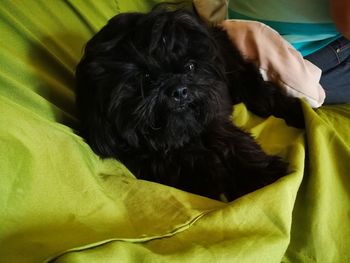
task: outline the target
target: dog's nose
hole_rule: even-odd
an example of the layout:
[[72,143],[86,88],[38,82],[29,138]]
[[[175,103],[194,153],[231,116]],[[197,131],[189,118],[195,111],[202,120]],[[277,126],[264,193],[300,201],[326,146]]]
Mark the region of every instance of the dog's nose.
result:
[[172,96],[175,101],[180,101],[186,99],[188,95],[188,91],[187,87],[182,87],[184,86],[176,88],[172,93]]

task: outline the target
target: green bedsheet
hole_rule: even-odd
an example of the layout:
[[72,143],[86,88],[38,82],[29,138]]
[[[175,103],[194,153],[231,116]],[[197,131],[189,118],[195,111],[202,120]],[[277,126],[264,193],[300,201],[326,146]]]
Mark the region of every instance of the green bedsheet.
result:
[[235,107],[234,120],[254,134],[267,152],[278,154],[290,162],[290,174],[273,184],[230,203],[222,203],[158,184],[135,179],[117,160],[100,160],[74,131],[78,122],[75,117],[74,96],[74,68],[81,56],[84,43],[115,13],[132,10],[147,11],[156,1],[106,0],[102,1],[68,0],[2,0],[0,6],[0,262],[113,262],[268,262],[350,262],[350,105],[327,106],[315,111],[304,105],[306,131],[287,127],[283,120],[271,117],[265,121],[249,113],[242,104]]

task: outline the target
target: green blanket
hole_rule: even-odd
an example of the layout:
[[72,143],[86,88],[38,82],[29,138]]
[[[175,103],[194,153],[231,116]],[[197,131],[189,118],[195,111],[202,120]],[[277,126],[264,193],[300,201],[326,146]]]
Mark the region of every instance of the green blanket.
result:
[[84,43],[112,16],[119,12],[134,10],[147,11],[156,1],[31,0],[2,0],[0,7],[0,235],[0,262],[132,262],[268,262],[350,262],[350,105],[327,106],[315,111],[304,105],[306,131],[287,127],[283,120],[272,117],[265,120],[250,114],[243,105],[236,105],[234,117],[236,123],[253,133],[267,152],[277,154],[290,162],[290,173],[275,183],[229,203],[219,202],[154,183],[138,180],[121,164],[114,160],[100,160],[74,131],[78,121],[75,117],[74,96],[74,68],[81,56]]

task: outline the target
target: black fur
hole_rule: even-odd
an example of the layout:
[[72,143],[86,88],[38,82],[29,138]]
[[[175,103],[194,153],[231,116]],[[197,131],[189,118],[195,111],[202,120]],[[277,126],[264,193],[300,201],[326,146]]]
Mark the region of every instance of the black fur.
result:
[[304,124],[299,100],[285,96],[280,87],[263,80],[256,67],[244,59],[228,39],[226,33],[219,28],[209,28],[190,12],[183,10],[155,10],[147,14],[131,13],[117,15],[87,43],[84,56],[77,67],[76,76],[77,82],[76,97],[82,124],[81,134],[97,154],[104,158],[116,158],[122,162],[139,178],[157,182],[209,197],[219,199],[221,193],[231,200],[273,182],[287,173],[287,164],[278,157],[267,155],[249,134],[236,127],[231,121],[232,105],[243,101],[252,112],[264,117],[272,115],[284,118],[288,123],[298,127]]

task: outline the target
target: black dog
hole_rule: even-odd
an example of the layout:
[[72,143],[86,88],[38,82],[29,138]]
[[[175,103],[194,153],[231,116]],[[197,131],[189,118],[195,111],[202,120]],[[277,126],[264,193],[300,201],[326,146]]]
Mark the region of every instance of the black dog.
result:
[[76,74],[77,82],[76,98],[82,125],[81,134],[97,154],[104,158],[116,158],[122,162],[139,178],[157,182],[209,197],[219,199],[222,194],[231,200],[273,182],[287,173],[287,164],[278,157],[265,154],[260,147],[249,134],[236,127],[230,119],[233,103],[245,102],[248,109],[260,116],[266,117],[272,114],[284,118],[289,124],[300,127],[304,124],[299,100],[288,97],[282,92],[281,88],[263,80],[257,68],[243,59],[239,52],[228,39],[225,32],[219,28],[209,28],[191,12],[183,10],[156,10],[147,14],[137,13],[120,14],[111,19],[106,26],[87,43],[84,56],[77,68]]

